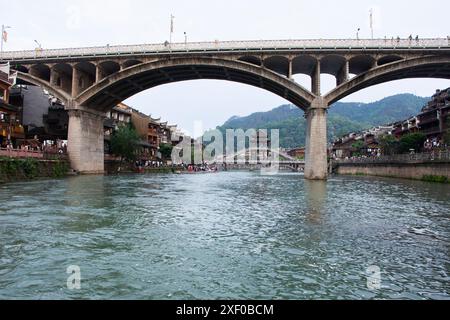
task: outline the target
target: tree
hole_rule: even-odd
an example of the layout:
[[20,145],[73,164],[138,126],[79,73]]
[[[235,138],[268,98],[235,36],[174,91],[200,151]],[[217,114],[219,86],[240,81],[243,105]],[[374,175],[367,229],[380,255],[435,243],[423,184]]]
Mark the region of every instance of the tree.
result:
[[160,147],[160,151],[163,159],[170,159],[172,155],[173,146],[170,144],[161,144]]
[[395,137],[392,135],[384,135],[379,138],[379,140],[380,146],[384,155],[392,155],[398,152],[399,144]]
[[364,150],[365,145],[364,141],[360,140],[352,144],[352,148],[354,149],[353,155],[356,156],[360,156],[362,153],[363,148]]
[[111,138],[111,147],[112,153],[116,155],[121,157],[121,165],[124,159],[125,160],[131,161],[135,160],[140,139],[138,134],[134,128],[130,125],[126,125],[118,128],[114,133]]
[[426,136],[422,133],[412,133],[404,136],[400,139],[399,144],[399,152],[402,153],[406,153],[412,150],[416,151],[414,152],[419,152],[423,147],[426,140]]

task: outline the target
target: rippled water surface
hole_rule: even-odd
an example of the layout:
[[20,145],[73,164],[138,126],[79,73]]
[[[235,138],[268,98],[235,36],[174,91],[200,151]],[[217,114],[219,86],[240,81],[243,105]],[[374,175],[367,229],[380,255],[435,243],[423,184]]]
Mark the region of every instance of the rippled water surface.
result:
[[[135,175],[115,177],[87,176],[64,179],[0,185],[0,299],[332,299],[450,299],[450,185],[445,185],[388,179],[336,177],[326,183],[305,181],[302,176],[291,174],[268,176],[241,172],[206,175]],[[67,290],[67,266],[76,265],[81,268],[81,291]],[[372,265],[381,269],[381,289],[369,289],[367,285],[367,270]]]

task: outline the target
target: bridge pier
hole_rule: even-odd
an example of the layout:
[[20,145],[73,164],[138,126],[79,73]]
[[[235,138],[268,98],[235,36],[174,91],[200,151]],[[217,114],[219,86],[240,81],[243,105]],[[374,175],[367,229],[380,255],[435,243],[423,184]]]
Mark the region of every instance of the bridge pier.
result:
[[321,96],[314,100],[309,108],[306,112],[305,116],[307,120],[306,136],[305,165],[305,178],[311,180],[326,180],[328,176],[327,153],[327,118],[328,106]]
[[105,114],[88,109],[80,106],[76,106],[67,108],[69,116],[68,141],[68,154],[72,169],[84,174],[104,174],[104,123]]

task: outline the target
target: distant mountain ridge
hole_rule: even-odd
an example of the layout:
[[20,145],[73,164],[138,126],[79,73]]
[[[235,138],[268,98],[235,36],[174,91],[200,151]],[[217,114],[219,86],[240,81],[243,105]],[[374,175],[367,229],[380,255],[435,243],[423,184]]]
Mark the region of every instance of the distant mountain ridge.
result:
[[[430,99],[426,97],[419,97],[412,94],[397,94],[372,103],[351,103],[339,102],[333,105],[329,111],[328,124],[328,140],[332,141],[350,132],[363,130],[375,126],[392,123],[406,119],[419,113],[422,108]],[[221,126],[216,127],[224,133],[227,129],[280,129],[280,146],[284,148],[292,148],[305,145],[305,125],[304,112],[298,108],[292,105],[282,105],[270,111],[254,113],[248,116],[244,117],[233,116]]]

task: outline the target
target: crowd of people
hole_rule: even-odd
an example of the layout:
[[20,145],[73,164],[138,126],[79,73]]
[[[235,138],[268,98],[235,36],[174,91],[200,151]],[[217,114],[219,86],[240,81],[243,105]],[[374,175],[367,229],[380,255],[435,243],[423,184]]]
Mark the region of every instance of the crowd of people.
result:
[[64,141],[59,140],[55,142],[46,141],[42,144],[39,140],[31,139],[29,140],[18,140],[15,144],[11,141],[5,142],[7,143],[2,144],[1,148],[3,149],[15,151],[34,152],[40,152],[50,154],[67,154],[67,143],[63,142]]
[[187,165],[183,165],[183,166],[187,172],[191,173],[210,172],[216,172],[218,171],[218,167],[214,164],[211,164],[203,163],[199,165],[192,165],[194,164]]
[[424,150],[427,152],[432,151],[436,149],[438,149],[444,146],[445,146],[444,142],[436,137],[428,139],[427,139],[424,144]]
[[180,165],[168,165],[161,161],[135,160],[135,166],[138,171],[145,171],[145,169],[160,168],[165,168],[180,169],[182,172],[195,173],[218,172],[218,168],[216,164],[212,164],[204,163],[196,165],[192,164],[186,164],[184,163]]

